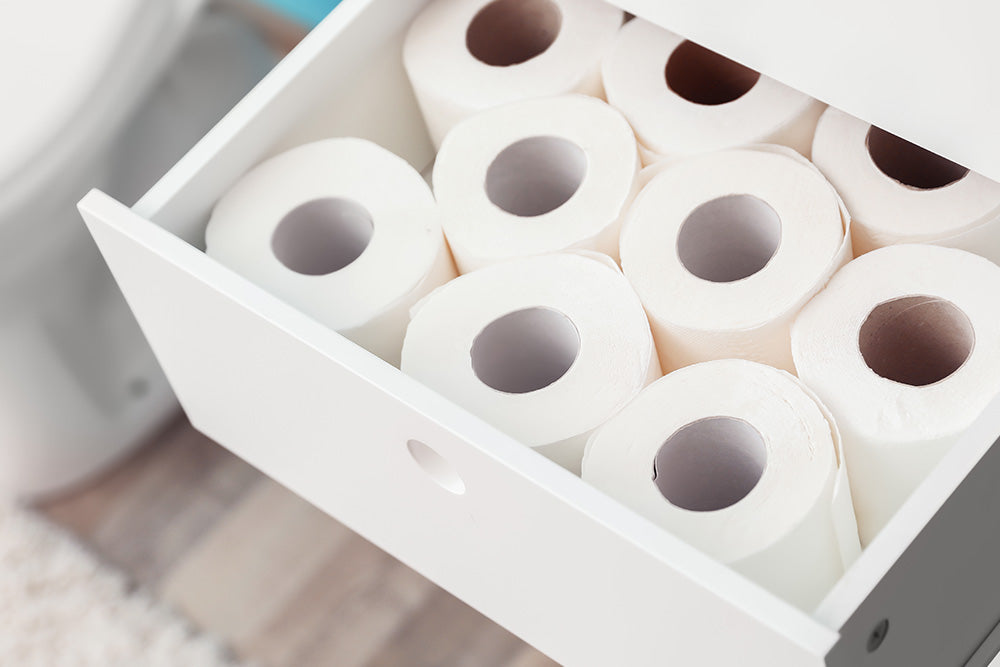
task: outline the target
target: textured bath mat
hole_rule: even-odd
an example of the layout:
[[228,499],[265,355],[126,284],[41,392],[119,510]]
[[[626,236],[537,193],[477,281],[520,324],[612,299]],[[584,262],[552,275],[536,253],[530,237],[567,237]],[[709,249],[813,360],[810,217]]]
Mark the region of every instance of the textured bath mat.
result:
[[0,665],[51,665],[117,667],[126,665],[211,667],[236,664],[218,642],[198,633],[182,618],[144,592],[133,590],[123,575],[103,565],[65,533],[26,510],[0,505]]

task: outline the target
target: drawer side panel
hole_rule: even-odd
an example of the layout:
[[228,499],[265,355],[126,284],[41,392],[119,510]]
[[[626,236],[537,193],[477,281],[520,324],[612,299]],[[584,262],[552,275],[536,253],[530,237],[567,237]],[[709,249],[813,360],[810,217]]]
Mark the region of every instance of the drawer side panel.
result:
[[[1000,551],[1000,447],[994,441],[1000,431],[1000,399],[996,400],[886,527],[869,546],[863,557],[873,565],[890,563],[881,577],[878,568],[858,568],[848,573],[818,614],[833,627],[841,627],[841,639],[828,658],[829,667],[873,667],[903,665],[965,666],[970,658],[1000,620],[1000,579],[997,575]],[[870,636],[884,619],[889,628],[876,650],[868,651]],[[852,610],[853,600],[863,591],[869,591],[859,606]],[[843,594],[845,605],[830,604]]]

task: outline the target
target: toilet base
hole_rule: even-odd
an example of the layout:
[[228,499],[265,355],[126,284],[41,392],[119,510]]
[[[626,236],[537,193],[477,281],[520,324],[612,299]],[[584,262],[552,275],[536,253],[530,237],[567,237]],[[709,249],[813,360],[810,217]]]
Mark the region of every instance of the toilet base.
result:
[[[179,406],[144,337],[74,206],[90,187],[100,187],[124,199],[135,199],[250,89],[272,66],[276,58],[248,25],[225,13],[208,12],[200,17],[175,62],[111,144],[87,166],[61,175],[29,209],[30,214],[14,214],[6,236],[0,237],[0,246],[8,256],[0,263],[0,498],[35,500],[53,496],[82,485],[117,462],[178,414]],[[136,137],[153,137],[156,141],[142,142]]]

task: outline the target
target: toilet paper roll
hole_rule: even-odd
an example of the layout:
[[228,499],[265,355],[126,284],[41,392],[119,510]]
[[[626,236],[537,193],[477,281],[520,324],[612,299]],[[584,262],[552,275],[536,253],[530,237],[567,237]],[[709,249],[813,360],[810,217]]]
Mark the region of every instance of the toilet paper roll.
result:
[[265,161],[243,176],[216,204],[206,231],[206,253],[392,364],[397,365],[411,307],[416,301],[457,274],[444,240],[435,201],[426,182],[408,163],[373,143],[358,139],[338,138],[302,145]]
[[835,275],[827,287],[802,310],[792,329],[792,350],[800,378],[812,388],[835,416],[842,435],[862,541],[867,545],[967,427],[980,415],[1000,387],[1000,267],[964,251],[927,245],[901,245],[879,249],[854,260]]
[[537,256],[510,261],[469,273],[436,290],[417,306],[403,345],[402,370],[573,472],[578,473],[585,442],[591,431],[615,413],[660,373],[649,327],[638,299],[614,263],[607,257],[595,253],[573,252]]
[[635,131],[640,144],[644,163],[649,164],[666,157],[693,154],[761,142],[786,145],[808,157],[814,129],[825,105],[809,97],[647,21],[636,19],[623,26],[603,65],[603,80],[608,101],[623,112]]
[[434,191],[442,213],[442,225],[460,272],[464,273],[509,258],[575,248],[601,251],[617,260],[621,217],[636,193],[639,162],[634,136],[625,118],[607,104],[590,96],[567,95],[517,102],[480,113],[460,123],[448,134],[437,156],[433,174]]
[[814,608],[860,551],[847,480],[840,460],[837,428],[817,402],[793,376],[765,365],[741,360],[719,360],[686,367],[656,381],[590,437],[583,463],[583,479],[685,540],[804,609]]
[[600,63],[623,21],[623,11],[597,0],[435,0],[412,23],[405,40],[403,56],[404,64],[435,146],[439,146],[449,129],[464,118],[478,111],[517,100],[575,92],[602,97]]
[[841,111],[831,108],[824,113],[817,127],[813,148],[813,160],[842,195],[854,219],[854,249],[856,256],[890,244],[922,242],[965,249],[1000,263],[1000,184],[936,155]]
[[627,213],[621,236],[621,267],[641,298],[649,317],[663,370],[668,371],[697,362],[725,358],[740,358],[763,362],[794,373],[790,344],[790,327],[799,310],[850,257],[850,229],[847,214],[832,187],[806,159],[784,147],[762,146],[711,153],[670,164],[652,178]]

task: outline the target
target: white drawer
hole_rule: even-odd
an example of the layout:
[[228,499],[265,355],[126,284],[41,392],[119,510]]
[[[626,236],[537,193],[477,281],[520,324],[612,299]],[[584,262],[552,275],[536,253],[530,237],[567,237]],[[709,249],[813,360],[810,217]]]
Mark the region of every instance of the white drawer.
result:
[[[372,138],[423,169],[434,156],[401,64],[402,31],[427,0],[347,0],[131,210],[96,190],[81,201],[81,211],[190,418],[196,427],[334,517],[562,663],[570,665],[766,665],[771,666],[964,665],[1000,619],[1000,587],[992,570],[1000,551],[1000,450],[990,448],[1000,431],[999,401],[928,479],[813,614],[803,613],[620,505],[602,493],[207,257],[200,249],[208,214],[215,201],[242,173],[270,153],[321,136],[350,135]],[[653,19],[785,80],[798,76],[782,68],[769,49],[726,48],[725,30],[706,31],[702,22],[714,9],[738,6],[733,0],[654,2]],[[869,653],[869,642],[884,618],[890,625],[885,642]],[[977,162],[961,145],[938,147],[955,159]],[[847,93],[837,102],[857,114],[857,98]],[[619,3],[635,12],[650,2]],[[975,165],[988,172],[992,152]],[[677,9],[677,25],[667,20],[671,4]],[[908,128],[883,123],[904,135]]]

